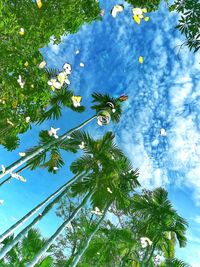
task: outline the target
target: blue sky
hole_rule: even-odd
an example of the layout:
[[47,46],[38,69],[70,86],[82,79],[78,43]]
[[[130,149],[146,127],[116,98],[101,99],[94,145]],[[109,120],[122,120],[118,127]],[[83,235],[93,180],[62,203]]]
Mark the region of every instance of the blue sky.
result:
[[[159,11],[150,13],[150,20],[137,25],[132,19],[131,7],[125,2],[125,11],[114,19],[110,14],[110,10],[117,1],[101,1],[101,6],[106,12],[101,22],[94,22],[90,25],[84,25],[78,33],[63,38],[61,45],[50,45],[42,49],[43,55],[49,66],[61,68],[66,61],[72,64],[72,73],[70,77],[72,91],[83,96],[83,104],[88,108],[84,114],[75,114],[68,110],[63,110],[63,117],[58,121],[52,121],[46,122],[39,126],[34,126],[32,130],[22,136],[20,148],[11,153],[1,148],[0,153],[1,162],[6,165],[18,158],[18,153],[37,143],[37,137],[40,129],[47,129],[52,126],[61,128],[60,134],[76,125],[94,113],[89,109],[92,92],[107,92],[114,96],[127,94],[129,99],[124,106],[124,112],[120,122],[116,125],[110,125],[104,128],[100,127],[94,122],[86,129],[95,136],[101,136],[106,130],[113,130],[116,135],[116,141],[132,161],[134,166],[140,170],[140,181],[143,186],[152,189],[159,186],[167,187],[171,201],[180,214],[187,219],[190,225],[187,233],[188,245],[186,249],[177,249],[177,256],[185,260],[194,267],[200,267],[200,168],[200,84],[199,79],[200,59],[199,54],[195,55],[186,48],[180,50],[178,46],[183,43],[184,37],[175,28],[177,21],[176,13],[169,13],[165,3],[160,7]],[[0,231],[4,230],[66,181],[72,175],[68,171],[71,161],[79,155],[64,154],[66,165],[56,176],[48,173],[44,170],[25,171],[24,175],[27,179],[27,183],[23,184],[15,180],[1,188],[1,198],[6,202],[1,206],[2,212],[0,226]],[[60,222],[52,211],[39,225],[40,229],[47,236],[55,231]],[[167,135],[163,137],[159,135],[161,127],[166,130]],[[144,61],[143,65],[138,63],[138,57],[143,55]],[[79,62],[85,63],[85,68],[80,68]],[[76,49],[80,49],[80,55],[75,54]]]

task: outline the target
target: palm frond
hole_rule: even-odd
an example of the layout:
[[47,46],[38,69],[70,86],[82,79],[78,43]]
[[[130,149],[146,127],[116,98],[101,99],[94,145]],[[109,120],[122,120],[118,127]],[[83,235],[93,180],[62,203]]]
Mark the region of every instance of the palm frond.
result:
[[91,167],[91,163],[93,159],[92,158],[90,155],[84,155],[82,156],[73,162],[70,166],[70,170],[75,174],[79,174],[85,171],[90,171]]
[[191,266],[183,261],[176,258],[172,258],[174,259],[166,259],[165,266],[168,267],[173,267],[171,266],[176,267],[191,267]]
[[59,70],[55,68],[44,68],[44,70],[49,78],[50,79],[55,77],[59,74]]
[[[91,106],[91,108],[95,110],[97,114],[101,111],[104,110],[108,111],[110,115],[113,122],[118,122],[122,113],[121,104],[121,103],[117,97],[117,99],[109,96],[108,94],[93,93],[92,95],[93,99],[92,103],[96,103],[96,104]],[[112,111],[112,107],[109,104],[109,102],[113,104],[114,106],[115,112]]]
[[53,172],[54,174],[56,173],[58,168],[62,167],[64,164],[64,162],[58,149],[56,148],[54,148],[49,151],[50,153],[50,159],[41,165],[41,167],[43,167],[47,168],[49,172]]

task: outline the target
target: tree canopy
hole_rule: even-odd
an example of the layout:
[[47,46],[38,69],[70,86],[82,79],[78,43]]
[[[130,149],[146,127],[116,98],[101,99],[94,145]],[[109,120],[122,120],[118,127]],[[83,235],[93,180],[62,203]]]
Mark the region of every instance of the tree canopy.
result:
[[30,122],[35,123],[48,119],[53,115],[57,119],[61,114],[61,107],[66,106],[76,111],[83,111],[83,109],[75,109],[71,99],[73,92],[69,91],[67,87],[63,85],[63,89],[60,91],[56,90],[52,91],[50,86],[46,83],[52,78],[55,78],[61,70],[43,69],[40,64],[43,60],[40,49],[46,45],[52,40],[55,43],[59,43],[62,35],[74,33],[85,23],[90,23],[94,20],[100,18],[100,8],[98,2],[94,0],[88,0],[87,3],[83,0],[59,1],[59,2],[51,0],[43,1],[43,6],[39,9],[34,1],[9,1],[7,0],[0,3],[0,16],[1,20],[0,24],[1,40],[0,44],[1,58],[0,70],[1,74],[0,81],[0,110],[1,114],[0,123],[0,143],[11,150],[15,149],[19,143],[18,134],[27,131],[31,126]]

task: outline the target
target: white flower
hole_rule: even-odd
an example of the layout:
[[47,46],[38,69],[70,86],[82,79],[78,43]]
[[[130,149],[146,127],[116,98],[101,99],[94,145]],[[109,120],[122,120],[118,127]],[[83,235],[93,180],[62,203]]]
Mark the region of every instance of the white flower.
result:
[[103,17],[105,14],[105,10],[103,9],[101,9],[100,15]]
[[56,167],[53,167],[53,170],[56,171],[58,170],[58,167],[54,166]]
[[28,123],[30,122],[30,117],[28,115],[25,119],[27,124]]
[[0,199],[0,205],[3,205],[4,204],[4,200]]
[[19,152],[19,156],[23,157],[26,156],[26,153],[23,152]]
[[85,147],[85,145],[83,141],[82,141],[80,145],[79,146],[80,149],[84,149]]
[[10,172],[11,177],[14,178],[15,178],[23,182],[27,182],[25,181],[27,180],[20,175],[19,174]]
[[141,8],[133,8],[132,10],[133,14],[138,15],[144,14],[143,13],[143,12]]
[[79,66],[80,64],[80,67],[84,68],[83,67],[85,66],[83,62],[80,62]]
[[72,70],[71,65],[69,63],[65,63],[63,66],[64,72],[65,70],[66,75],[70,75]]
[[107,191],[112,194],[113,193],[109,187],[107,187]]
[[148,21],[149,19],[149,17],[145,17],[145,19],[143,13],[146,13],[147,11],[147,9],[145,8],[140,9],[142,8],[134,8],[132,9],[133,17],[133,18],[137,24],[140,24],[142,18],[143,20],[143,17],[145,21]]
[[61,129],[60,128],[56,128],[56,129],[52,127],[51,128],[48,132],[49,136],[53,136],[54,138],[58,139],[57,131]]
[[167,134],[165,129],[163,128],[161,128],[160,131],[160,135],[162,136],[166,136]]
[[77,55],[81,52],[78,50],[76,50],[75,53]]
[[70,83],[70,82],[67,75],[65,71],[60,73],[59,74],[57,78],[61,85],[63,85],[65,83],[69,85]]
[[6,169],[4,165],[2,163],[1,167],[3,175],[6,171]]
[[79,107],[81,102],[82,98],[81,96],[73,96],[71,97],[73,104],[74,107]]
[[149,246],[152,245],[152,241],[148,238],[146,237],[142,237],[141,236],[140,241],[142,248],[146,248],[149,244]]
[[115,18],[120,11],[121,13],[124,9],[124,6],[122,5],[116,5],[112,8],[111,13],[111,15]]
[[48,80],[48,85],[50,85],[53,91],[56,89],[61,89],[62,86],[60,82],[59,82],[54,78],[52,78],[49,82]]
[[46,65],[46,61],[42,61],[39,65],[38,67],[41,69],[43,69]]
[[95,207],[95,210],[92,210],[91,213],[97,215],[101,216],[102,214],[102,213],[98,207]]
[[25,82],[22,81],[22,78],[20,74],[19,77],[17,80],[17,81],[22,89],[23,87],[24,89]]
[[19,34],[22,36],[25,34],[24,28],[20,28]]

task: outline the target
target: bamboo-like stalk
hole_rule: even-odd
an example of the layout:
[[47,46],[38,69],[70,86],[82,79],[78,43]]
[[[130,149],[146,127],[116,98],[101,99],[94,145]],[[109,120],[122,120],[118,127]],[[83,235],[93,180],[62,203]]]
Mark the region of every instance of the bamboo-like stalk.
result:
[[0,243],[7,237],[10,235],[18,228],[22,225],[32,216],[39,210],[44,206],[52,199],[56,196],[61,193],[72,184],[79,178],[83,176],[77,175],[76,175],[66,183],[63,185],[56,191],[48,197],[42,202],[36,206],[36,207],[26,214],[26,215],[13,225],[1,235],[0,236]]
[[76,267],[84,253],[86,252],[87,248],[88,248],[91,241],[98,230],[100,226],[101,223],[105,217],[107,212],[110,205],[109,204],[105,210],[102,216],[98,222],[94,230],[87,239],[85,243],[84,243],[82,247],[76,256],[73,260],[70,266],[71,267]]
[[44,147],[39,148],[31,153],[16,161],[7,167],[4,173],[1,170],[0,173],[0,179],[7,175],[9,173],[15,170],[21,166],[28,161],[29,161],[39,154],[43,153],[45,151],[51,146],[55,144],[61,142],[59,141],[64,141],[67,137],[75,131],[79,130],[96,118],[96,115],[95,115],[90,118],[76,127],[75,127],[70,130],[66,132],[61,136],[57,139],[55,139],[45,145],[42,146]]
[[66,228],[67,224],[71,222],[82,208],[84,206],[91,195],[92,191],[90,191],[84,198],[82,202],[74,211],[70,216],[56,231],[49,239],[43,247],[36,255],[33,259],[33,260],[29,262],[26,266],[27,267],[32,267],[36,265],[44,254],[46,253],[49,248],[56,239],[63,231]]
[[51,209],[57,202],[61,199],[68,189],[68,187],[63,191],[52,201],[48,204],[45,208],[38,216],[34,218],[34,220],[19,233],[11,242],[4,246],[0,252],[0,259],[2,259],[17,243],[25,237],[29,230],[41,220]]

